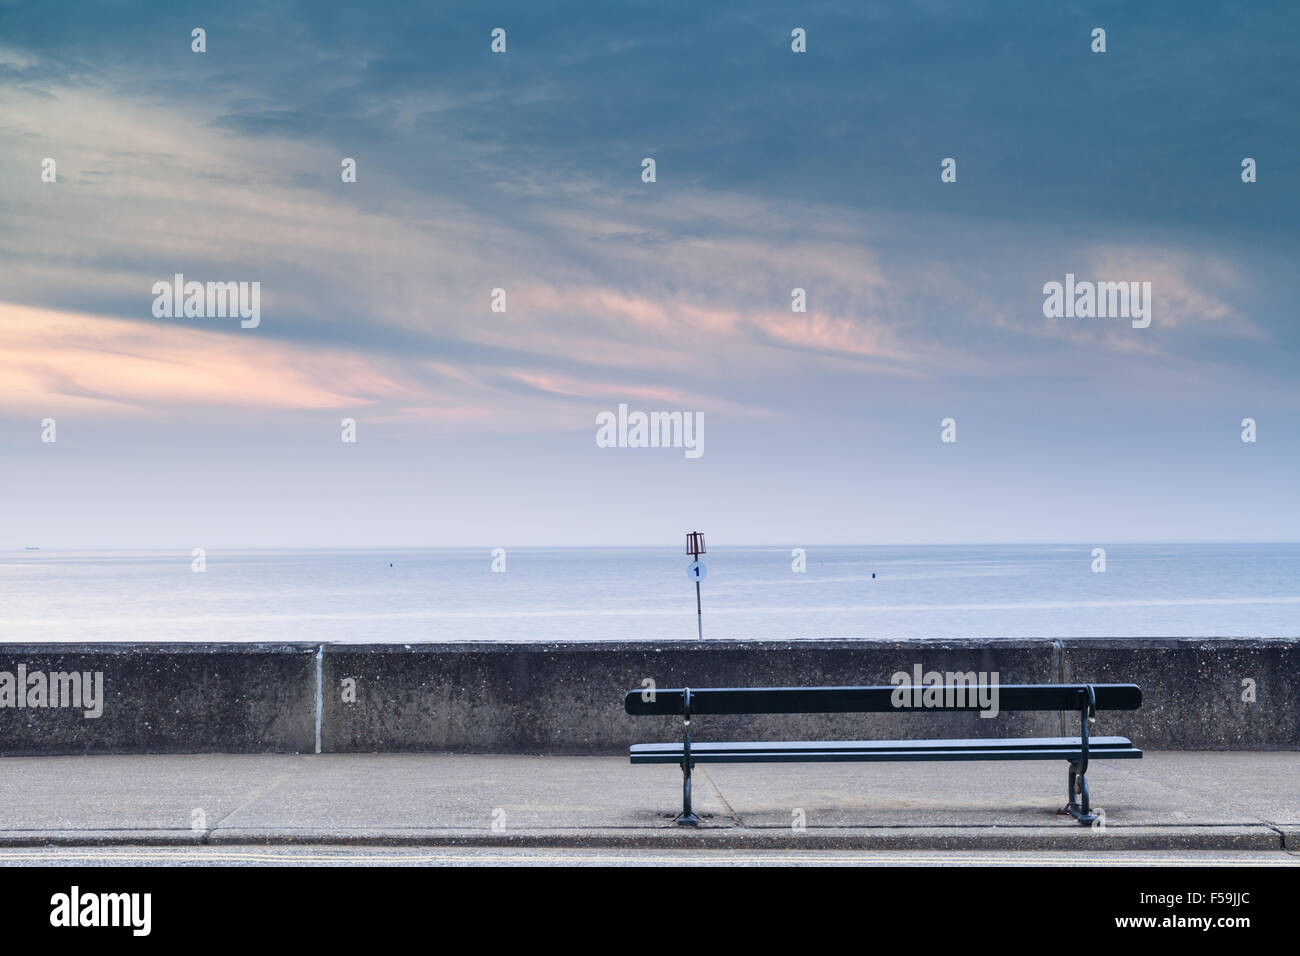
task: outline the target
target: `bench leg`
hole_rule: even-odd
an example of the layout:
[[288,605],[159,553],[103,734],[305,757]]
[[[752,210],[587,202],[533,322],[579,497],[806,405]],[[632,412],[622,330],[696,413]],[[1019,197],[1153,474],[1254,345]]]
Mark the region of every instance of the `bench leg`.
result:
[[699,826],[699,817],[692,811],[691,790],[691,769],[689,763],[683,762],[683,769],[684,776],[683,783],[683,811],[674,819],[677,824],[683,826]]
[[1081,825],[1090,826],[1099,818],[1091,812],[1088,787],[1085,773],[1080,773],[1080,765],[1072,760],[1069,765],[1068,782],[1068,804],[1057,813],[1072,815]]
[[691,730],[692,700],[691,691],[688,686],[683,692],[683,758],[681,764],[683,772],[683,812],[674,819],[677,824],[683,826],[699,826],[699,817],[692,811],[691,792],[691,776],[694,764],[691,751]]
[[1079,759],[1070,761],[1068,780],[1068,803],[1061,813],[1070,813],[1080,825],[1091,826],[1099,819],[1091,810],[1086,776],[1089,760],[1089,724],[1095,721],[1095,691],[1091,685],[1086,685],[1085,693],[1080,699],[1080,737],[1081,749]]

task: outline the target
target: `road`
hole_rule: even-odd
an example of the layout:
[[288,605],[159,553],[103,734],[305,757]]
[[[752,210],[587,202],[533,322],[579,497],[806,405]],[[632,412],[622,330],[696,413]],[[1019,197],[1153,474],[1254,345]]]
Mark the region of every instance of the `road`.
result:
[[1281,851],[1116,851],[1083,853],[1062,851],[862,851],[686,849],[442,848],[303,845],[298,846],[234,847],[201,846],[143,847],[0,848],[0,866],[315,866],[492,866],[515,867],[550,866],[639,866],[662,867],[701,866],[1017,866],[1030,865],[1060,867],[1097,866],[1148,867],[1177,866],[1300,866],[1300,854]]

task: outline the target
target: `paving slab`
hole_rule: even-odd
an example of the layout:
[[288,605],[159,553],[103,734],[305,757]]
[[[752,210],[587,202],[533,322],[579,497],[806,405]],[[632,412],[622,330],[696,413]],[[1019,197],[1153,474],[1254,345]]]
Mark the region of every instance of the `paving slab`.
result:
[[[1065,764],[1042,762],[881,763],[805,765],[801,771],[791,772],[788,765],[708,765],[704,775],[716,786],[742,827],[790,827],[800,810],[808,827],[961,825],[966,826],[1007,826],[1032,824],[1078,829],[1072,817],[1056,813],[1067,803]],[[1108,826],[1169,825],[1247,825],[1264,823],[1260,815],[1242,807],[1225,806],[1165,784],[1156,777],[1122,773],[1119,764],[1139,761],[1095,762],[1087,776],[1093,806],[1105,810]]]
[[681,774],[674,766],[631,766],[624,757],[404,754],[253,755],[155,755],[6,758],[0,761],[0,847],[203,844],[703,848],[946,850],[1214,850],[1231,851],[1300,849],[1295,782],[1300,776],[1300,753],[1261,753],[1152,753],[1144,761],[1098,762],[1089,774],[1096,805],[1106,810],[1106,826],[1088,829],[1055,812],[1065,801],[1065,768],[1052,762],[929,764],[700,765],[696,770],[694,799],[703,821],[698,829],[675,826],[681,795]]
[[301,758],[294,755],[149,755],[18,757],[0,758],[0,834],[70,830],[127,831],[204,831],[266,790],[279,779],[301,769]]
[[1148,779],[1157,786],[1177,791],[1181,800],[1228,808],[1256,818],[1280,828],[1300,828],[1300,751],[1273,752],[1157,752],[1146,755],[1143,760],[1118,762],[1113,767],[1119,771]]
[[[220,821],[219,829],[341,831],[423,829],[528,831],[534,829],[610,827],[647,828],[670,825],[681,804],[681,772],[661,778],[668,790],[664,800],[647,799],[646,780],[619,758],[491,755],[329,754],[301,758],[308,770],[287,779]],[[726,808],[713,788],[704,784],[693,795],[699,809],[721,823],[727,820]]]

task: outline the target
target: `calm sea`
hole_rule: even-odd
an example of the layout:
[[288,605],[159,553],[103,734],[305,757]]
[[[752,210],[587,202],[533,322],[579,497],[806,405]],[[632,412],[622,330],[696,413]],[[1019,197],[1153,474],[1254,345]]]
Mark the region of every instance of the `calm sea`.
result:
[[[685,571],[690,559],[674,548],[507,549],[505,573],[493,573],[490,548],[473,549],[208,551],[204,573],[192,572],[189,552],[11,552],[0,555],[0,641],[362,641],[367,642],[694,639],[696,632],[695,590]],[[720,548],[704,557],[708,573],[702,585],[704,637],[718,639],[1160,636],[1232,637],[1300,635],[1300,545],[1149,545],[1109,546],[1105,574],[1092,571],[1091,546],[808,547],[805,573],[794,573],[790,548]]]

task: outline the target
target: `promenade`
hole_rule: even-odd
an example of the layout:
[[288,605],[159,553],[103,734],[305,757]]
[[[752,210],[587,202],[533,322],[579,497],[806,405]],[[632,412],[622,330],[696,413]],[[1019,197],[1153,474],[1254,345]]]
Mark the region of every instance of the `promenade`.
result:
[[1300,752],[1148,752],[1142,761],[1095,762],[1088,775],[1095,805],[1107,811],[1104,828],[1086,829],[1052,811],[1065,802],[1065,766],[1047,762],[934,764],[704,765],[696,768],[694,800],[704,824],[696,830],[676,827],[671,820],[681,801],[681,775],[674,766],[633,767],[622,757],[403,754],[241,755],[224,754],[9,757],[0,762],[0,863],[16,848],[320,845],[370,847],[709,850],[912,851],[930,858],[937,852],[1070,851],[1075,854],[1186,851],[1300,855]]

